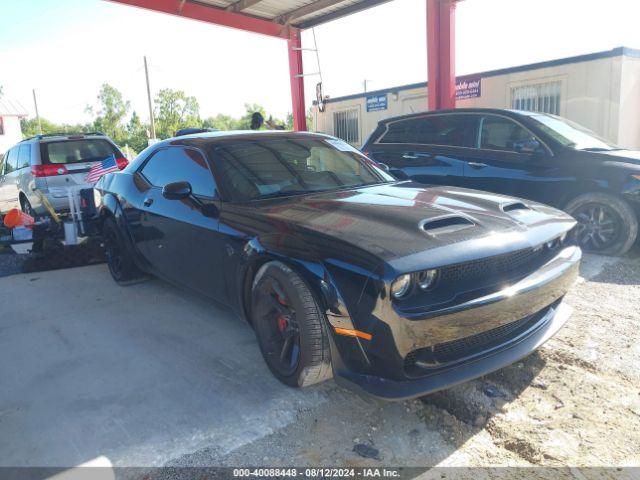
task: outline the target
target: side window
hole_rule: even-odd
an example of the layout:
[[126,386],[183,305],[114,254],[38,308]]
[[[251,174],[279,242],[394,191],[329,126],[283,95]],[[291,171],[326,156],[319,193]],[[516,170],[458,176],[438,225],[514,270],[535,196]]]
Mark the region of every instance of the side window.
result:
[[388,125],[388,130],[378,143],[399,143],[422,144],[458,147],[473,147],[476,139],[477,125],[479,117],[475,115],[450,114],[446,115],[432,115],[393,122]]
[[534,135],[518,124],[507,118],[495,116],[488,116],[483,119],[480,135],[480,148],[484,149],[510,151],[517,151],[517,145],[536,139]]
[[171,147],[156,151],[140,171],[153,186],[162,187],[171,182],[186,181],[191,183],[193,194],[208,197],[216,197],[216,186],[208,164],[202,155],[196,150],[178,147]]
[[14,148],[10,150],[6,153],[5,158],[4,174],[8,174],[16,170],[17,162],[17,156],[18,148],[14,147]]
[[18,153],[17,164],[16,169],[18,169],[30,166],[30,162],[31,144],[24,144],[20,146]]

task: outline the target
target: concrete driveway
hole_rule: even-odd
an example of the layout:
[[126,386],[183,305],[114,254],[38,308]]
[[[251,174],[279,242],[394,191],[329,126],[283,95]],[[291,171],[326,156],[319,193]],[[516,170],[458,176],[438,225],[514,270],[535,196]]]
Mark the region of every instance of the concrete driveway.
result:
[[[640,260],[586,256],[582,271],[584,279],[575,286],[567,300],[577,308],[573,318],[558,335],[532,356],[491,375],[421,400],[390,404],[362,398],[337,387],[333,381],[300,391],[280,385],[266,368],[251,329],[231,313],[202,298],[157,280],[124,288],[116,286],[104,265],[0,278],[0,466],[74,466],[95,460],[116,466],[183,466],[298,465],[323,466],[640,465],[634,445],[640,444],[640,398],[637,359],[640,352],[637,299],[640,294]],[[353,449],[361,444],[372,447],[373,458],[364,458]]]
[[[125,288],[115,285],[104,265],[0,278],[0,379],[0,466],[74,466],[103,456],[117,466],[157,466],[179,461],[182,456],[203,450],[206,465],[289,425],[311,412],[321,412],[323,405],[339,403],[339,408],[364,413],[380,406],[338,389],[332,381],[300,392],[282,385],[271,375],[263,361],[252,330],[244,321],[209,301],[157,280]],[[396,406],[398,427],[410,431],[418,421],[403,406]],[[431,441],[433,435],[425,435],[424,442]],[[361,435],[366,439],[366,424]]]

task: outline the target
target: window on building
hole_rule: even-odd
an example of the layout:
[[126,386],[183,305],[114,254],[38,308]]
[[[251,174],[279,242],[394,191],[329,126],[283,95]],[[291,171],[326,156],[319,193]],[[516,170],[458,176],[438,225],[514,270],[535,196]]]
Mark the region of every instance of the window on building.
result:
[[214,197],[216,192],[215,183],[207,162],[200,153],[193,149],[177,148],[168,148],[157,151],[145,165],[142,170],[142,174],[153,186],[162,187],[169,183],[186,181],[191,184],[193,194],[206,197]]
[[1,115],[0,118],[0,135],[4,135],[5,134],[4,129],[3,117]]
[[519,86],[511,88],[511,105],[513,109],[540,112],[558,115],[560,114],[561,86],[561,81]]
[[401,143],[437,145],[459,147],[470,147],[475,146],[479,116],[475,115],[455,114],[433,115],[396,121],[389,124],[386,132],[379,143]]
[[356,145],[360,143],[359,129],[359,109],[355,108],[342,111],[334,112],[333,116],[334,124],[334,136],[335,136],[353,145]]
[[483,119],[480,138],[480,147],[483,149],[495,150],[516,151],[516,145],[520,143],[529,141],[536,138],[530,132],[518,124],[507,118],[496,116],[488,116]]

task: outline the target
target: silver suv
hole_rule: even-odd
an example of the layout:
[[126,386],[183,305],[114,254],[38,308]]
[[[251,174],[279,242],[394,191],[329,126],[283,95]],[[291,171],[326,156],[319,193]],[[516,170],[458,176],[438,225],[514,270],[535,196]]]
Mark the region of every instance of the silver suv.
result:
[[5,153],[4,160],[0,166],[0,212],[4,213],[13,208],[18,208],[31,215],[46,213],[37,190],[46,197],[57,212],[69,211],[68,188],[92,188],[92,184],[86,182],[87,174],[93,165],[110,157],[115,156],[119,169],[125,168],[127,161],[123,154],[111,139],[100,133],[71,135],[63,134],[41,135],[20,142]]

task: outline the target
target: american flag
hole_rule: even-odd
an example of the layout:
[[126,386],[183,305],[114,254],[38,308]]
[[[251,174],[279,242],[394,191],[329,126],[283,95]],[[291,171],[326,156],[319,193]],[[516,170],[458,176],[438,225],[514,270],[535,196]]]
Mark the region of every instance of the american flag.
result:
[[85,180],[89,183],[95,183],[105,174],[119,170],[115,157],[112,155],[104,160],[92,166]]

